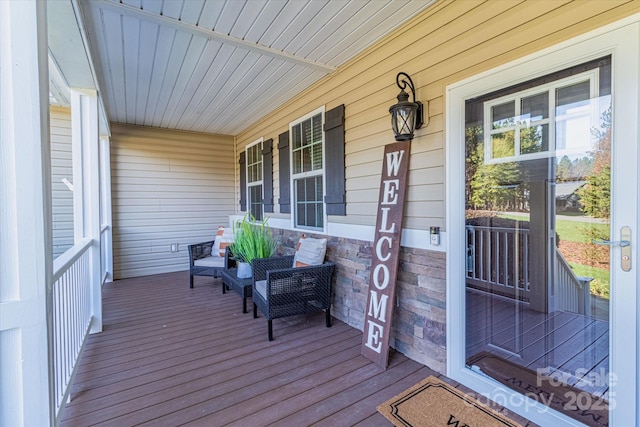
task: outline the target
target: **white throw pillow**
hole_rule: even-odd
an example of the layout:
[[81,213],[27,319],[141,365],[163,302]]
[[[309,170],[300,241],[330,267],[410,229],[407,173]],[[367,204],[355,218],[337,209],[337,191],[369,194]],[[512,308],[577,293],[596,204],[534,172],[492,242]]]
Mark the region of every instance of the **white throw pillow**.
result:
[[326,252],[327,238],[309,238],[304,235],[303,234],[297,245],[293,263],[293,267],[300,267],[323,264]]
[[[219,226],[215,237],[211,255],[214,256],[219,256],[220,251],[220,247],[222,240],[223,234],[225,230],[223,226]],[[223,257],[224,255],[224,249],[222,255]]]
[[234,235],[231,229],[227,228],[225,228],[223,233],[221,237],[221,241],[219,247],[219,256],[224,257],[226,247],[231,245],[233,243],[234,239]]

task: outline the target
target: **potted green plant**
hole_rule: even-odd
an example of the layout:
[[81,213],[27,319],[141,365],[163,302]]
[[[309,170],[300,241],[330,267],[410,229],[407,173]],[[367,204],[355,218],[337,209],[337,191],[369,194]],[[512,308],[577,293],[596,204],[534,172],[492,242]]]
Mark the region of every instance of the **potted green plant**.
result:
[[266,226],[267,221],[266,217],[262,222],[257,222],[254,217],[247,214],[234,228],[234,241],[230,248],[234,258],[238,261],[238,269],[237,276],[240,278],[247,278],[252,276],[251,265],[253,259],[270,257],[274,255],[277,247],[277,241],[273,236],[270,228]]

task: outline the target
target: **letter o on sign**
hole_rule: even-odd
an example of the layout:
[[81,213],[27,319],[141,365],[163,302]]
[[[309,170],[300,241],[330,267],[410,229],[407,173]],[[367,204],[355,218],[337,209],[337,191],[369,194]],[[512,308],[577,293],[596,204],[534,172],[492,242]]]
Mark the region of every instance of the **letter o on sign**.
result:
[[[383,264],[379,264],[374,268],[373,277],[373,282],[376,288],[380,290],[384,289],[388,286],[389,282],[389,270],[387,266]],[[382,271],[382,282],[380,282],[380,271]]]

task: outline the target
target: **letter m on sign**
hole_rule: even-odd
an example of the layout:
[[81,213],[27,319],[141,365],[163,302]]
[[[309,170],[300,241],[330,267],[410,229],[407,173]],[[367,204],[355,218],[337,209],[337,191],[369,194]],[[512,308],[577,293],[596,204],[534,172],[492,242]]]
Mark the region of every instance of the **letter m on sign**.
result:
[[391,330],[399,256],[403,216],[410,148],[410,140],[386,145],[384,150],[374,242],[375,251],[372,258],[371,271],[365,317],[361,354],[386,370],[388,364],[389,346]]

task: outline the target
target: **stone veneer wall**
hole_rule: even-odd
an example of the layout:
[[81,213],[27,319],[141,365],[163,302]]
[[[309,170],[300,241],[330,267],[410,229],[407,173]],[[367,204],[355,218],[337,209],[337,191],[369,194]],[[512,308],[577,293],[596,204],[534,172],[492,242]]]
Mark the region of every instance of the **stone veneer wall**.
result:
[[[412,359],[424,364],[437,371],[444,374],[446,369],[445,329],[445,253],[402,247],[401,251],[393,321],[393,332],[390,342],[391,346]],[[306,233],[310,237],[327,237],[327,259],[336,263],[332,310],[333,316],[358,329],[363,330],[372,255],[372,242]],[[279,255],[292,254],[301,232],[273,228],[274,235],[281,241]]]

